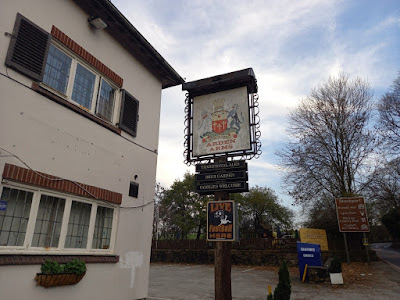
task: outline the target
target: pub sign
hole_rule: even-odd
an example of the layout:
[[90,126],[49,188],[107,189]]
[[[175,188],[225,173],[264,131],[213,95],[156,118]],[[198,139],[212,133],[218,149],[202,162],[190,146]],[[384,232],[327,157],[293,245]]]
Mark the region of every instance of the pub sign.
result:
[[238,88],[194,97],[193,118],[193,155],[197,156],[220,153],[250,149],[249,109],[247,87],[245,86]]
[[249,68],[242,70],[184,83],[181,88],[188,91],[185,110],[187,114],[185,120],[185,151],[186,163],[209,162],[218,157],[239,157],[244,160],[260,156],[261,148],[259,125],[260,119],[258,115],[259,111],[256,77],[253,70]]
[[209,201],[207,204],[207,241],[234,241],[238,238],[237,213],[237,208],[235,202],[231,200],[226,200],[222,201]]

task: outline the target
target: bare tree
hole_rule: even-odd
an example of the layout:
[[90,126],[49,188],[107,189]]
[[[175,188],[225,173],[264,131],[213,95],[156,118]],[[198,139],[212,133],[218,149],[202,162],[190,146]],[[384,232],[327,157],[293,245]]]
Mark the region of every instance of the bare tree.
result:
[[380,117],[380,124],[379,128],[382,135],[385,148],[390,154],[399,155],[400,147],[400,74],[394,81],[390,91],[385,94],[380,100],[378,105],[378,109]]
[[369,183],[367,189],[371,203],[374,208],[374,214],[385,226],[392,236],[395,242],[400,241],[400,157],[387,162],[383,167],[377,169],[372,173],[370,182]]
[[306,206],[319,200],[323,197],[336,197],[353,195],[362,188],[362,179],[368,165],[368,160],[377,143],[374,134],[368,126],[371,119],[372,107],[371,101],[372,95],[369,85],[365,80],[358,78],[350,79],[348,75],[341,74],[337,78],[331,77],[317,88],[312,90],[306,98],[302,99],[298,107],[291,111],[289,118],[289,125],[287,131],[291,139],[283,150],[277,153],[281,159],[281,164],[286,171],[285,182],[289,192],[297,204],[302,204]]
[[388,162],[382,167],[377,169],[371,174],[369,183],[367,189],[369,196],[375,204],[377,209],[381,215],[381,216],[387,213],[393,209],[397,210],[400,215],[400,157]]

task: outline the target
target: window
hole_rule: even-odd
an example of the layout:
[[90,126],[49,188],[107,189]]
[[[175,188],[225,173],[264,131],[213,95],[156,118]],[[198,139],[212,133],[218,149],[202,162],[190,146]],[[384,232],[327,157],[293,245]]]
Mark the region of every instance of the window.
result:
[[88,236],[88,231],[90,219],[91,210],[91,206],[90,204],[74,201],[72,201],[70,216],[69,220],[67,237],[65,245],[66,248],[86,248],[87,244]]
[[115,234],[116,220],[116,207],[107,206],[88,199],[74,199],[77,197],[51,195],[52,193],[39,190],[33,190],[29,191],[22,188],[3,186],[0,201],[0,250],[11,249],[25,253],[36,252],[45,247],[48,253],[52,249],[57,251],[89,253],[103,251],[108,252],[112,251],[112,238]]
[[96,77],[93,73],[88,70],[78,63],[77,66],[74,83],[72,95],[72,100],[73,100],[81,105],[89,110],[91,108],[94,89]]
[[111,236],[111,232],[113,220],[113,210],[109,208],[103,207],[98,206],[97,210],[95,227],[92,248],[99,249],[108,249],[110,245]]
[[33,193],[15,189],[4,187],[1,195],[2,207],[0,211],[0,246],[21,246],[23,245],[26,233],[28,220],[32,202]]
[[97,114],[102,117],[108,120],[111,120],[114,104],[114,97],[115,91],[110,84],[109,85],[106,81],[102,80],[101,82],[101,86],[99,96],[97,111]]
[[46,195],[42,195],[40,200],[38,213],[36,218],[35,227],[32,244],[33,247],[58,247],[65,204],[65,199],[50,196]]
[[71,54],[67,54],[62,50],[53,44],[50,44],[44,75],[43,83],[60,93],[65,97],[85,110],[97,115],[108,122],[113,122],[114,98],[117,90],[97,72],[84,64]]
[[[39,82],[44,82],[44,87],[37,85],[37,91],[58,102],[59,98],[53,95],[54,94],[69,102],[74,103],[78,107],[66,105],[66,106],[111,130],[115,132],[117,126],[134,137],[136,137],[137,129],[139,101],[124,90],[119,93],[118,87],[122,87],[123,80],[115,73],[54,26],[50,34],[20,14],[17,14],[16,20],[5,63],[9,67]],[[116,101],[121,94],[121,110],[118,115],[114,110]],[[98,117],[87,116],[87,112]]]
[[52,45],[50,45],[43,81],[44,83],[58,91],[63,94],[66,94],[69,77],[70,70],[72,59],[61,51]]

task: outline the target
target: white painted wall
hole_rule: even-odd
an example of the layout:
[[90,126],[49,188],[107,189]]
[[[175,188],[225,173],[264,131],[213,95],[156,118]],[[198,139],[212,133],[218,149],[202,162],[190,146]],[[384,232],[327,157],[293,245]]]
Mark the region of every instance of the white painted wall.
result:
[[[128,208],[152,202],[154,195],[154,190],[157,154],[146,150],[74,112],[3,76],[0,76],[0,146],[18,156],[33,169],[50,174],[122,193],[123,199],[119,214],[115,250],[115,254],[120,256],[120,262],[116,264],[88,264],[88,272],[78,285],[47,289],[35,286],[34,275],[40,271],[40,265],[20,266],[0,266],[0,288],[2,300],[15,299],[139,299],[147,297],[153,209],[153,203],[142,208]],[[138,130],[137,137],[133,139],[123,132],[123,136],[150,149],[158,149],[159,120],[161,95],[161,82],[104,31],[92,30],[87,23],[88,16],[72,1],[60,0],[2,0],[0,13],[0,73],[5,74],[31,87],[32,81],[26,77],[10,69],[7,70],[4,64],[10,40],[3,32],[12,32],[17,11],[50,33],[53,24],[124,79],[123,87],[140,101]],[[140,185],[138,199],[128,197],[129,182],[134,180],[135,174]],[[0,175],[6,163],[26,167],[14,157],[0,157]]]

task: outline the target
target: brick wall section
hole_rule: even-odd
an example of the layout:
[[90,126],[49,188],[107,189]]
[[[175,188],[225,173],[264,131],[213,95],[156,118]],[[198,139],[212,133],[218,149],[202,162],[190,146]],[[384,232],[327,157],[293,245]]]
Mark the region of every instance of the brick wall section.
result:
[[87,62],[114,82],[117,86],[121,88],[123,84],[123,79],[97,59],[91,54],[87,51],[65,34],[53,25],[51,31],[51,35],[71,50]]
[[59,191],[80,196],[94,199],[107,201],[116,204],[121,204],[122,200],[122,194],[114,192],[108,190],[85,184],[76,182],[51,175],[35,171],[10,164],[6,163],[4,168],[2,178],[37,186]]
[[44,263],[47,259],[55,260],[60,263],[68,263],[74,259],[78,259],[83,261],[86,263],[115,263],[119,262],[119,256],[115,255],[69,255],[0,255],[0,265],[33,265],[40,264]]

